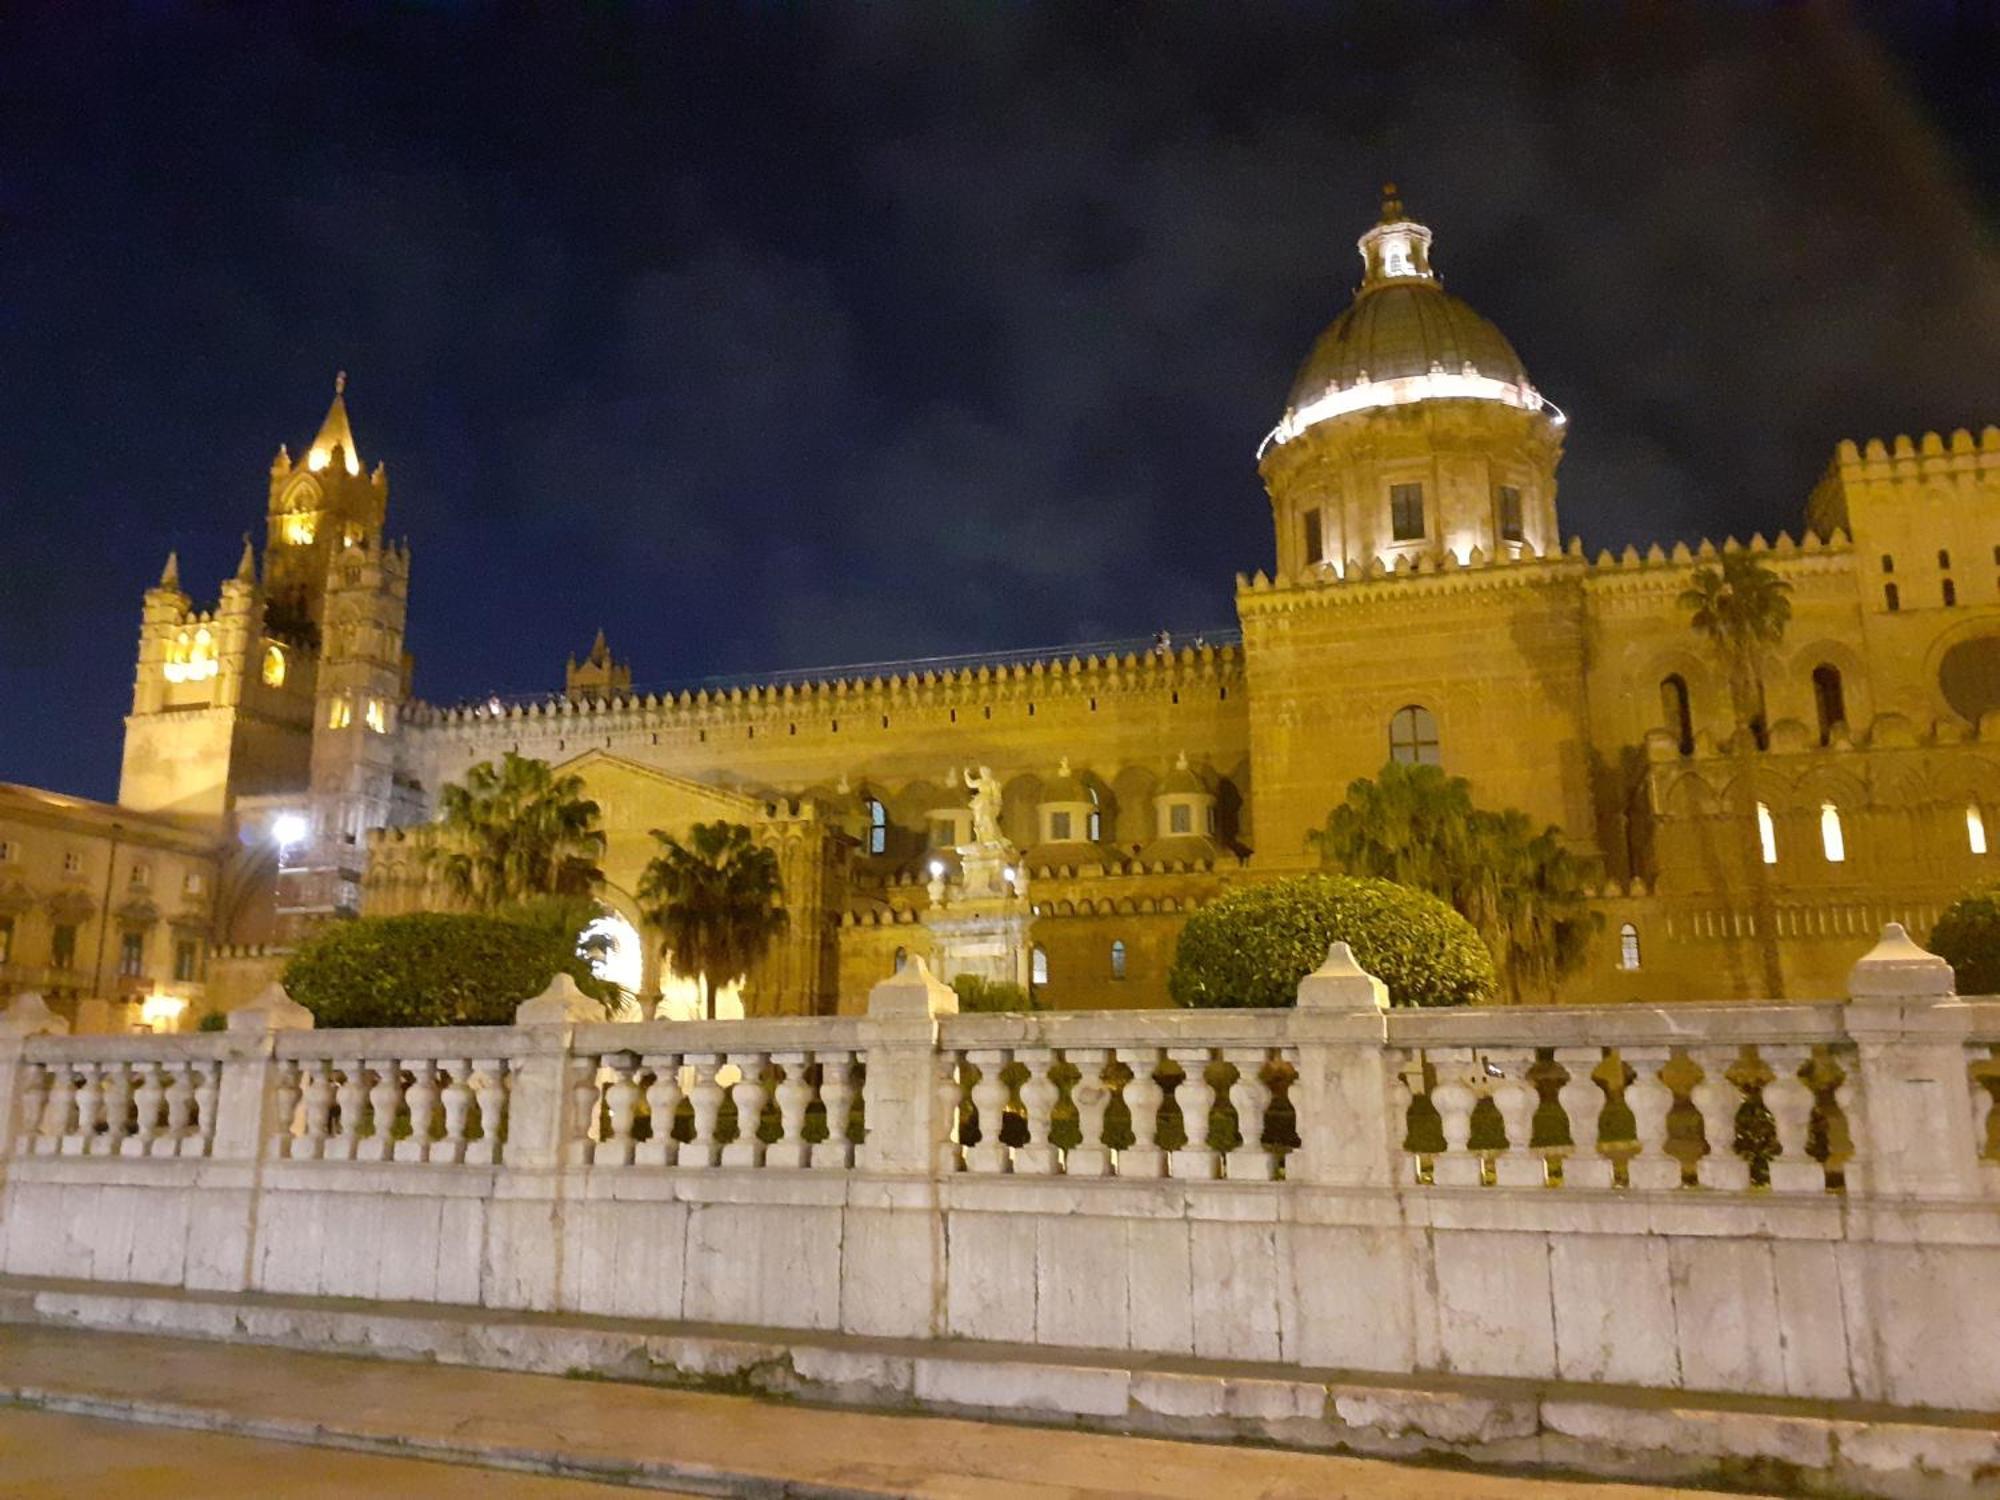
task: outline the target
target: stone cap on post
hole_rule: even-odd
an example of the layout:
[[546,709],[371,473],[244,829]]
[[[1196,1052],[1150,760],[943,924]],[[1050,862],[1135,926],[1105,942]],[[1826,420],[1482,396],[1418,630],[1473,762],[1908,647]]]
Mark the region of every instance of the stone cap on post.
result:
[[1946,960],[1918,946],[1899,922],[1887,923],[1877,944],[1853,966],[1848,977],[1848,997],[1851,1002],[1891,1002],[1914,999],[1951,998],[1955,993],[1954,971]]
[[958,1013],[959,1005],[956,991],[936,978],[922,956],[912,955],[901,970],[872,987],[868,994],[867,1013],[870,1017],[925,1018]]
[[1346,941],[1334,941],[1323,963],[1299,982],[1296,1004],[1299,1011],[1354,1013],[1359,1012],[1385,1012],[1390,1008],[1386,983],[1360,967]]
[[603,1021],[606,1017],[604,1006],[581,991],[573,976],[559,970],[542,993],[517,1005],[514,1021],[515,1026],[554,1025]]
[[280,982],[273,981],[251,1001],[227,1013],[226,1030],[232,1033],[315,1029],[315,1018],[307,1008],[292,999]]
[[0,1014],[0,1036],[25,1037],[39,1035],[67,1035],[71,1029],[69,1022],[50,1011],[42,994],[37,990],[19,992]]

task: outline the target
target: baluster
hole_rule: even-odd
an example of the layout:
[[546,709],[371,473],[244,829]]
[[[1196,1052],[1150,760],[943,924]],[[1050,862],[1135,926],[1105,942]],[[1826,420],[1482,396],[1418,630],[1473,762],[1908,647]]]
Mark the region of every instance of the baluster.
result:
[[287,1155],[298,1124],[302,1092],[300,1080],[301,1072],[299,1062],[285,1059],[277,1061],[273,1091],[273,1109],[269,1155],[281,1159]]
[[1625,1087],[1624,1099],[1634,1118],[1637,1152],[1627,1162],[1627,1185],[1636,1190],[1665,1191],[1682,1186],[1682,1164],[1667,1151],[1667,1117],[1673,1105],[1673,1092],[1658,1074],[1670,1056],[1668,1047],[1637,1047],[1621,1049],[1621,1059],[1630,1065],[1635,1076]]
[[1170,1154],[1168,1162],[1169,1175],[1180,1178],[1213,1178],[1218,1174],[1219,1158],[1209,1143],[1216,1090],[1207,1082],[1206,1071],[1212,1049],[1200,1048],[1170,1048],[1167,1055],[1182,1066],[1183,1078],[1174,1091],[1186,1138],[1184,1146]]
[[1991,1047],[1977,1048],[1969,1066],[1969,1089],[1972,1114],[1972,1137],[1974,1156],[1981,1169],[1980,1175],[1984,1189],[1988,1194],[2000,1192],[2000,1159],[1990,1153],[1992,1121],[1995,1105],[1991,1084],[1995,1069]]
[[973,1173],[1005,1173],[1010,1167],[1010,1151],[1001,1138],[1005,1107],[1010,1091],[1002,1075],[1011,1055],[1005,1049],[981,1049],[968,1051],[965,1058],[981,1073],[971,1092],[978,1119],[981,1140],[966,1153],[966,1168]]
[[1702,1079],[1691,1091],[1690,1098],[1701,1117],[1707,1153],[1697,1161],[1696,1176],[1700,1187],[1724,1191],[1746,1191],[1750,1185],[1750,1164],[1739,1156],[1735,1148],[1736,1118],[1744,1099],[1740,1087],[1728,1078],[1728,1071],[1739,1059],[1738,1049],[1723,1047],[1703,1047],[1692,1054],[1702,1071]]
[[135,1129],[120,1145],[120,1154],[124,1156],[146,1156],[152,1154],[154,1142],[159,1136],[166,1092],[160,1064],[154,1060],[138,1064],[140,1080],[134,1095]]
[[605,1054],[600,1064],[611,1076],[605,1091],[605,1102],[610,1128],[609,1138],[596,1142],[592,1154],[592,1161],[597,1165],[627,1166],[634,1161],[634,1130],[641,1091],[634,1079],[635,1063],[630,1053]]
[[290,1142],[289,1155],[306,1159],[317,1159],[325,1152],[332,1127],[335,1090],[328,1061],[315,1058],[305,1065],[302,1089],[303,1099],[304,1135]]
[[568,1064],[570,1103],[569,1137],[564,1146],[564,1161],[572,1165],[587,1165],[592,1161],[596,1144],[604,1137],[602,1065],[595,1055],[573,1057]]
[[715,1138],[716,1126],[725,1091],[715,1078],[721,1062],[717,1054],[688,1054],[684,1060],[694,1070],[695,1080],[689,1091],[693,1117],[693,1140],[679,1145],[677,1159],[678,1165],[706,1168],[715,1166],[719,1162],[721,1149]]
[[671,1136],[683,1093],[679,1079],[680,1059],[674,1054],[645,1056],[641,1064],[651,1075],[645,1094],[650,1120],[650,1137],[635,1146],[634,1161],[641,1165],[660,1167],[674,1165],[676,1158],[676,1144]]
[[219,1059],[209,1059],[193,1065],[196,1080],[193,1092],[194,1122],[192,1130],[181,1141],[180,1154],[184,1156],[207,1156],[212,1143],[222,1064]]
[[1241,1144],[1226,1155],[1226,1177],[1240,1181],[1267,1181],[1275,1178],[1276,1156],[1263,1142],[1265,1122],[1273,1092],[1261,1075],[1267,1060],[1266,1048],[1225,1048],[1221,1056],[1236,1069],[1228,1096],[1236,1113]]
[[1574,1189],[1602,1189],[1614,1186],[1615,1161],[1601,1153],[1599,1142],[1601,1117],[1607,1101],[1605,1094],[1593,1075],[1603,1058],[1599,1047],[1565,1047],[1555,1049],[1555,1060],[1564,1067],[1567,1077],[1556,1094],[1567,1118],[1572,1144],[1562,1166],[1564,1187]]
[[1811,1116],[1815,1101],[1812,1089],[1800,1073],[1812,1054],[1807,1046],[1761,1046],[1758,1051],[1774,1076],[1763,1086],[1763,1100],[1773,1119],[1780,1152],[1770,1163],[1770,1188],[1777,1193],[1823,1193],[1826,1185],[1824,1167],[1807,1154]]
[[131,1126],[132,1106],[132,1082],[130,1065],[122,1061],[104,1065],[103,1103],[104,1131],[88,1148],[91,1154],[117,1155]]
[[1435,1186],[1483,1186],[1483,1159],[1469,1150],[1472,1114],[1480,1096],[1473,1083],[1484,1081],[1470,1052],[1464,1049],[1445,1049],[1433,1054],[1436,1080],[1430,1091],[1430,1098],[1440,1117],[1446,1150],[1433,1160],[1432,1179]]
[[1049,1140],[1054,1108],[1060,1097],[1060,1088],[1048,1077],[1056,1056],[1051,1049],[1037,1048],[1018,1055],[1030,1075],[1021,1085],[1020,1096],[1025,1116],[1028,1143],[1014,1153],[1013,1171],[1032,1175],[1053,1175],[1060,1167],[1060,1154]]
[[23,1065],[23,1090],[15,1138],[8,1143],[13,1155],[31,1155],[35,1150],[42,1118],[45,1111],[52,1080],[52,1070],[40,1064],[29,1062]]
[[1103,1140],[1105,1117],[1113,1093],[1102,1077],[1111,1052],[1100,1048],[1071,1048],[1064,1051],[1064,1058],[1078,1069],[1079,1076],[1070,1093],[1078,1117],[1079,1143],[1065,1154],[1064,1173],[1075,1176],[1105,1176],[1111,1172],[1112,1156]]
[[[1843,1075],[1831,1091],[1839,1124],[1844,1125],[1849,1153],[1840,1165],[1843,1183],[1861,1184],[1866,1182],[1865,1155],[1870,1146],[1865,1116],[1858,1119],[1853,1109],[1855,1080],[1860,1064],[1858,1054],[1848,1052],[1834,1060]],[[1830,1118],[1827,1122],[1829,1149],[1833,1149],[1836,1121]]]
[[37,1155],[55,1155],[61,1150],[63,1138],[69,1134],[75,1106],[77,1090],[77,1066],[71,1062],[50,1064],[51,1083],[41,1115],[35,1149]]
[[335,1094],[337,1110],[337,1133],[324,1143],[322,1150],[325,1159],[356,1160],[361,1141],[368,1091],[366,1071],[363,1062],[356,1060],[339,1060],[336,1065],[341,1080]]
[[164,1131],[152,1142],[151,1154],[164,1156],[178,1154],[189,1131],[194,1111],[194,1089],[191,1063],[167,1064],[169,1080],[164,1096],[166,1119]]
[[763,1164],[765,1149],[757,1134],[762,1111],[768,1092],[763,1079],[768,1057],[762,1053],[729,1053],[729,1061],[737,1067],[741,1076],[729,1091],[737,1116],[737,1136],[722,1149],[721,1164],[726,1167],[757,1167]]
[[1494,1104],[1502,1119],[1508,1145],[1494,1161],[1494,1180],[1497,1187],[1545,1187],[1547,1183],[1547,1161],[1532,1150],[1533,1117],[1539,1101],[1538,1092],[1528,1079],[1528,1072],[1534,1060],[1532,1051],[1521,1049],[1488,1050],[1481,1056],[1501,1070],[1501,1077],[1491,1085]]
[[804,1168],[810,1164],[812,1151],[804,1139],[805,1117],[814,1092],[806,1072],[811,1055],[803,1050],[771,1054],[771,1063],[782,1070],[782,1077],[774,1091],[781,1127],[780,1140],[766,1149],[765,1166],[783,1168]]
[[356,1154],[358,1160],[385,1161],[393,1159],[393,1136],[404,1093],[401,1065],[392,1059],[367,1064],[376,1081],[367,1091],[369,1114],[369,1134],[360,1141]]
[[1154,1076],[1162,1057],[1161,1049],[1154,1047],[1118,1047],[1115,1056],[1131,1070],[1132,1078],[1123,1088],[1123,1096],[1130,1116],[1133,1145],[1118,1152],[1115,1159],[1116,1174],[1121,1177],[1160,1177],[1165,1173],[1166,1154],[1157,1144],[1157,1117],[1166,1094]]
[[1402,1182],[1410,1186],[1429,1185],[1432,1179],[1428,1172],[1424,1153],[1409,1147],[1412,1115],[1417,1098],[1423,1094],[1423,1057],[1421,1052],[1399,1053],[1403,1064],[1391,1074],[1391,1099],[1400,1098],[1401,1106],[1393,1123],[1393,1146],[1406,1164],[1400,1176]]
[[939,1052],[936,1056],[936,1075],[935,1090],[938,1134],[937,1149],[937,1171],[942,1174],[956,1173],[964,1167],[964,1149],[960,1141],[960,1114],[962,1098],[961,1070],[964,1066],[964,1054],[957,1052]]
[[463,1159],[471,1164],[491,1165],[501,1160],[508,1100],[507,1063],[504,1058],[472,1059],[471,1085],[478,1114],[479,1137],[468,1140]]
[[393,1160],[422,1163],[430,1157],[433,1127],[439,1099],[434,1062],[426,1059],[411,1059],[399,1065],[412,1075],[405,1099],[409,1120],[409,1135],[393,1144]]
[[442,1059],[440,1066],[447,1079],[439,1095],[443,1124],[443,1139],[432,1144],[428,1156],[431,1161],[457,1163],[465,1161],[469,1122],[473,1101],[473,1092],[469,1082],[472,1070],[470,1059]]
[[86,1152],[95,1138],[102,1107],[98,1065],[86,1062],[77,1064],[78,1084],[74,1097],[75,1111],[75,1127],[64,1135],[60,1143],[60,1153],[66,1155],[80,1155]]
[[815,1169],[845,1170],[853,1165],[853,1147],[848,1135],[854,1095],[852,1052],[844,1050],[818,1051],[816,1058],[821,1070],[820,1096],[825,1112],[827,1139],[811,1146],[810,1163]]

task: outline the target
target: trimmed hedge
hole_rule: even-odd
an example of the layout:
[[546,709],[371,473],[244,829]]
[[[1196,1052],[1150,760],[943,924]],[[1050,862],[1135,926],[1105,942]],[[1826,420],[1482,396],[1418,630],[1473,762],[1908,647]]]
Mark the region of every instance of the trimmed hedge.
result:
[[973,974],[959,974],[952,979],[951,986],[957,995],[961,1012],[972,1013],[1022,1012],[1036,1009],[1027,989],[1020,984],[1008,981],[995,981]]
[[1441,899],[1379,878],[1310,875],[1242,888],[1197,911],[1182,929],[1167,987],[1176,1005],[1193,1008],[1245,1007],[1282,1008],[1294,1006],[1298,982],[1322,962],[1332,941],[1346,940],[1360,965],[1386,983],[1392,1004],[1404,1006],[1462,1005],[1491,999],[1498,988],[1493,960],[1472,925]]
[[559,970],[570,973],[585,992],[603,1001],[611,988],[596,978],[569,938],[556,931],[484,915],[460,913],[415,913],[332,923],[310,938],[287,964],[282,980],[292,998],[309,1009],[320,1027],[383,1027],[511,1024],[516,1005],[542,991]]
[[1952,964],[1957,992],[1963,995],[2000,995],[2000,886],[1994,886],[1963,895],[1944,912],[1930,935],[1929,948]]

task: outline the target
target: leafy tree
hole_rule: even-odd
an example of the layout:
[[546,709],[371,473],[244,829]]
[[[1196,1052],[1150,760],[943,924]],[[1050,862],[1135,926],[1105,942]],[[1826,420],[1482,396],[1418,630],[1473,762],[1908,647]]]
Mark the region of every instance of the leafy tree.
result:
[[1930,936],[1929,948],[1952,964],[1957,992],[1968,995],[2000,995],[2000,884],[1965,894],[1944,911]]
[[[463,782],[441,788],[435,839],[426,854],[452,896],[477,911],[495,912],[561,897],[577,902],[576,911],[588,911],[587,898],[604,877],[597,863],[606,847],[597,804],[586,797],[581,776],[555,773],[546,761],[507,752],[500,763],[482,762],[469,769]],[[591,918],[586,914],[570,936]]]
[[488,915],[471,913],[415,913],[331,923],[310,938],[290,960],[282,978],[288,992],[325,1027],[370,1027],[511,1024],[515,1006],[542,991],[558,971],[570,974],[585,993],[604,1001],[614,990],[596,979],[569,936]]
[[1361,965],[1386,983],[1393,1004],[1416,1006],[1458,1005],[1490,999],[1497,985],[1492,958],[1469,922],[1436,896],[1385,880],[1320,874],[1244,887],[1195,912],[1181,931],[1167,985],[1175,1004],[1189,1008],[1293,1006],[1299,981],[1322,962],[1332,941],[1346,940]]
[[1489,811],[1474,806],[1468,781],[1450,776],[1435,766],[1390,762],[1373,780],[1358,779],[1311,840],[1330,870],[1411,886],[1443,899],[1473,924],[1497,962],[1511,998],[1519,1003],[1527,992],[1552,992],[1558,980],[1582,963],[1599,916],[1587,909],[1583,868],[1552,825],[1539,830],[1520,810]]
[[787,927],[776,852],[757,846],[747,825],[719,822],[693,825],[686,843],[658,829],[651,832],[661,851],[648,863],[637,892],[646,919],[662,934],[662,948],[675,975],[701,979],[706,989],[706,1015],[714,1019],[718,988],[743,977]]
[[1791,618],[1791,586],[1753,553],[1738,550],[1722,554],[1719,568],[1708,564],[1697,569],[1679,598],[1679,606],[1688,612],[1691,629],[1704,638],[1726,673],[1738,722],[1749,725],[1760,747],[1765,738],[1763,663],[1767,651],[1781,641]]

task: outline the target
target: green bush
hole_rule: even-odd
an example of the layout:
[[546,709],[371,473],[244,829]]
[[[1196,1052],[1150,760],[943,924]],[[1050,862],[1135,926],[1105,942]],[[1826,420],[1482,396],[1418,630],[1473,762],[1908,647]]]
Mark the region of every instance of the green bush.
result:
[[306,942],[285,967],[283,982],[290,995],[313,1013],[320,1027],[377,1027],[511,1024],[516,1005],[542,991],[559,970],[570,973],[584,992],[602,1001],[610,998],[611,988],[595,978],[571,940],[554,930],[483,915],[459,913],[417,913],[330,924]]
[[965,1013],[1027,1011],[1036,1008],[1027,990],[1021,984],[1004,981],[992,981],[973,974],[959,974],[952,979],[951,986],[958,996],[960,1011]]
[[209,1033],[227,1031],[227,1013],[217,1010],[208,1010],[201,1015],[196,1028],[198,1032]]
[[1963,895],[1944,912],[1932,932],[1928,947],[1952,965],[1959,994],[1984,996],[2000,994],[2000,886],[1994,886]]
[[1361,967],[1385,981],[1393,1004],[1408,1006],[1458,1005],[1491,999],[1497,989],[1494,962],[1472,925],[1439,898],[1382,879],[1310,875],[1242,888],[1195,912],[1181,932],[1167,988],[1176,1004],[1185,1007],[1291,1007],[1301,978],[1319,965],[1334,940],[1348,941]]

